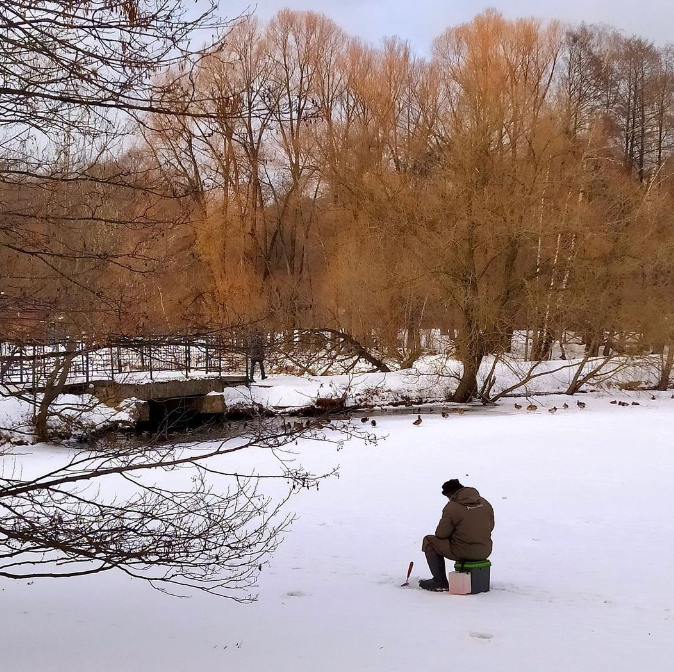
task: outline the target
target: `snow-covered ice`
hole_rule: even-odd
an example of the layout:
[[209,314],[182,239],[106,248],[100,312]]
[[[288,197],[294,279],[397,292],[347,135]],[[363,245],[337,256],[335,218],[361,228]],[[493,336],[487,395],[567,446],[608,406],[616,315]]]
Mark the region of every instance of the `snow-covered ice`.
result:
[[[496,409],[481,409],[443,419],[438,412],[425,414],[418,428],[408,415],[378,417],[376,430],[383,438],[376,447],[350,440],[339,453],[330,444],[303,442],[297,447],[303,465],[319,472],[339,463],[341,476],[324,482],[319,491],[299,492],[289,504],[300,516],[260,576],[258,602],[246,606],[202,594],[184,600],[157,593],[143,583],[113,574],[58,581],[0,582],[2,649],[2,669],[14,672],[184,672],[195,670],[432,672],[457,668],[480,672],[667,672],[674,661],[674,508],[671,497],[674,478],[674,399],[642,400],[640,406],[625,408],[610,404],[610,398],[588,399],[586,410],[516,412],[509,401]],[[433,531],[442,508],[441,483],[452,476],[478,488],[494,505],[496,515],[491,592],[474,596],[427,593],[413,586],[428,573],[420,550],[421,536]],[[35,458],[53,461],[59,449],[32,446]],[[400,588],[409,560],[415,561],[411,588]],[[561,407],[566,398],[547,397],[545,405]],[[247,456],[263,471],[264,455]]]

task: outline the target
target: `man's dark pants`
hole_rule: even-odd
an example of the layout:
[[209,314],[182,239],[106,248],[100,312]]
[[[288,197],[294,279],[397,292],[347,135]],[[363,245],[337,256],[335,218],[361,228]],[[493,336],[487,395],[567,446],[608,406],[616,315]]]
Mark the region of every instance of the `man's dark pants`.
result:
[[255,366],[256,363],[259,363],[261,374],[261,378],[264,379],[266,378],[264,364],[263,360],[254,359],[256,360],[251,360],[251,364],[250,379],[252,381],[254,380]]
[[456,561],[459,558],[455,558],[451,551],[449,539],[441,539],[433,535],[428,535],[424,537],[422,544],[422,552],[427,553],[430,551],[447,559]]
[[422,551],[425,554],[429,568],[432,574],[437,580],[446,585],[447,579],[444,562],[445,558],[451,560],[457,560],[451,552],[449,539],[441,539],[433,535],[428,535],[424,537],[422,544]]

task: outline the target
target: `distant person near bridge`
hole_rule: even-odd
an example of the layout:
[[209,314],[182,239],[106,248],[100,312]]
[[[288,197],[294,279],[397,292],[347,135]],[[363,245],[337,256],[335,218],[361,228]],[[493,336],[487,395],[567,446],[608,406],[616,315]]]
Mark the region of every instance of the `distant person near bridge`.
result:
[[262,334],[258,328],[256,328],[249,334],[248,345],[249,356],[251,361],[250,372],[250,382],[254,382],[255,365],[258,363],[260,368],[261,378],[263,381],[266,377],[264,365],[265,354],[264,339]]

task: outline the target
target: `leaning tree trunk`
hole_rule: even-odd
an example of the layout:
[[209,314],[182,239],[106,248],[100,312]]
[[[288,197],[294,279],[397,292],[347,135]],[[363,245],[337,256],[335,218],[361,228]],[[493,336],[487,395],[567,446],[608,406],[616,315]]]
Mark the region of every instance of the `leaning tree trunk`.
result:
[[54,360],[54,366],[46,381],[44,393],[38,407],[38,411],[34,421],[36,438],[41,442],[45,442],[49,441],[48,423],[51,405],[63,391],[72,362],[76,355],[75,345],[72,341],[68,341],[66,345],[66,352],[61,356],[56,356]]
[[595,339],[593,343],[589,343],[584,356],[577,368],[573,378],[565,394],[572,395],[578,391],[595,376],[597,376],[600,372],[612,359],[610,355],[605,357],[598,363],[593,363],[589,371],[584,371],[586,365],[590,360],[597,358],[590,353],[598,351],[598,341]]
[[366,361],[374,367],[377,371],[384,372],[390,372],[390,369],[385,362],[376,356],[354,337],[346,332],[330,328],[322,328],[318,329],[312,329],[306,330],[312,333],[327,333],[334,337],[343,345],[349,348],[355,356]]

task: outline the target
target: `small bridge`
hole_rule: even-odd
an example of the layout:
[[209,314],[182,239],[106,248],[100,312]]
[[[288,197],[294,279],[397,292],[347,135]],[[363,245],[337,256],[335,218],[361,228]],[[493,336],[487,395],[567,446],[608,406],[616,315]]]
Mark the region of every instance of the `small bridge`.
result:
[[118,339],[102,345],[93,343],[64,341],[47,344],[39,343],[0,343],[0,384],[11,393],[39,393],[58,384],[63,393],[96,395],[103,402],[113,405],[124,399],[133,397],[142,401],[151,401],[205,397],[211,392],[221,392],[228,386],[248,384],[248,359],[243,336],[217,333],[206,335],[174,336],[154,336],[150,338]]

